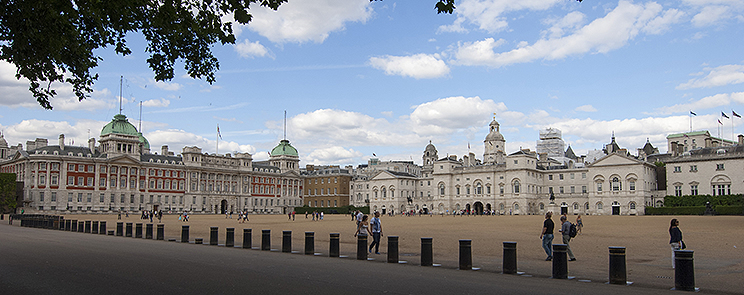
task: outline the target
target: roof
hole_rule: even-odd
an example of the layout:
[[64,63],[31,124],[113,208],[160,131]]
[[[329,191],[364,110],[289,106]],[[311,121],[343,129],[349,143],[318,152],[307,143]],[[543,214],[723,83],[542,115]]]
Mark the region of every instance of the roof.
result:
[[578,158],[575,154],[570,145],[569,145],[565,153],[565,157],[568,158],[576,160]]
[[290,144],[289,140],[284,139],[280,141],[280,143],[271,151],[270,155],[271,157],[284,155],[298,157],[298,151]]
[[110,134],[112,133],[130,135],[135,136],[139,136],[139,132],[137,130],[135,126],[129,123],[126,116],[122,114],[118,114],[114,116],[111,122],[105,125],[101,131],[101,136]]
[[709,135],[708,131],[696,131],[692,132],[688,132],[682,133],[671,134],[667,136],[667,139],[671,138],[682,137],[686,135],[689,136],[705,135],[709,136]]

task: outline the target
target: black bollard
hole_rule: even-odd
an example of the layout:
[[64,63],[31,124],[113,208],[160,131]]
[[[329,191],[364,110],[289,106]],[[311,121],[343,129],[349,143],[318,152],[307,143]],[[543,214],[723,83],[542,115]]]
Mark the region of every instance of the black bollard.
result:
[[503,242],[503,263],[502,270],[504,274],[517,274],[517,242]]
[[472,270],[472,241],[470,240],[461,239],[459,242],[459,270]]
[[387,256],[387,262],[390,263],[398,263],[399,259],[399,255],[398,246],[399,237],[397,236],[388,236],[388,240],[387,245],[388,245]]
[[218,245],[218,227],[210,227],[210,245]]
[[157,227],[157,234],[156,239],[159,240],[164,240],[164,224],[158,224]]
[[92,224],[91,221],[85,221],[84,227],[85,225],[84,232],[87,233],[91,233],[91,228]]
[[98,234],[99,232],[99,221],[92,221],[92,225],[91,232],[93,234]]
[[136,223],[135,226],[135,238],[142,238],[143,228],[143,227],[142,223]]
[[314,232],[305,232],[305,249],[304,254],[307,255],[314,255]]
[[243,232],[244,232],[243,239],[243,248],[248,249],[252,249],[252,229],[244,229]]
[[675,250],[675,286],[673,290],[694,291],[696,290],[695,285],[694,264],[693,257],[694,251],[690,250]]
[[188,243],[189,241],[189,226],[187,225],[182,225],[181,242],[184,243]]
[[272,250],[271,249],[270,230],[262,230],[261,250],[268,251]]
[[282,248],[282,252],[289,253],[291,252],[291,241],[292,243],[291,231],[283,231]]
[[124,223],[122,222],[117,222],[116,231],[116,236],[123,236],[123,229]]
[[78,221],[76,220],[72,220],[71,225],[71,230],[72,232],[76,232],[78,231],[77,226],[78,228]]
[[132,237],[133,235],[133,223],[126,223],[125,237]]
[[329,258],[330,257],[339,257],[340,255],[340,233],[330,233]]
[[151,223],[147,223],[146,226],[145,239],[153,239],[153,224]]
[[225,247],[234,247],[234,228],[226,228],[226,238]]
[[609,284],[619,284],[623,285],[627,284],[626,257],[626,247],[609,247]]
[[552,272],[552,278],[557,279],[568,279],[567,249],[567,244],[553,244],[553,249]]
[[79,221],[78,228],[78,232],[83,233],[84,231],[84,226],[85,222],[83,221]]
[[433,251],[432,246],[433,238],[421,238],[421,266],[432,266],[433,264]]
[[367,252],[367,235],[364,235],[361,234],[357,235],[357,260],[367,260],[368,253]]
[[106,221],[100,221],[99,232],[99,234],[104,235],[106,235],[107,231],[106,225]]

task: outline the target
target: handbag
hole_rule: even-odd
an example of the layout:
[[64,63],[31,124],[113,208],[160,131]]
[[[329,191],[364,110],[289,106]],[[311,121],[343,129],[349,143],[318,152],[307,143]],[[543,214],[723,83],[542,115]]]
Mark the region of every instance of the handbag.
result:
[[686,249],[686,245],[684,241],[681,241],[681,249]]

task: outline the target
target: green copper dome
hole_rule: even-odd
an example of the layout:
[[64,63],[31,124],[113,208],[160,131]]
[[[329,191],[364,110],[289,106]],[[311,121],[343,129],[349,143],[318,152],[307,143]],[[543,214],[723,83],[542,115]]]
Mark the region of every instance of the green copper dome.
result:
[[292,147],[288,140],[284,139],[280,141],[280,142],[271,152],[270,156],[278,156],[285,155],[298,157],[298,153],[296,149]]
[[139,141],[142,142],[145,149],[150,149],[150,145],[148,140],[143,136],[141,132],[138,132],[139,137]]
[[136,127],[129,123],[126,116],[121,114],[118,114],[114,116],[113,120],[103,127],[101,132],[101,136],[106,135],[113,133],[129,135],[135,136],[139,136],[139,132],[137,131]]

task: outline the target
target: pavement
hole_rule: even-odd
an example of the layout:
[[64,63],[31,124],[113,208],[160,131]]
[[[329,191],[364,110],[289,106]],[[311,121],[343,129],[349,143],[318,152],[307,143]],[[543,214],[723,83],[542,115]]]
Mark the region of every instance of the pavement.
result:
[[0,289],[4,294],[130,294],[134,292],[141,294],[270,294],[300,292],[310,294],[477,294],[489,293],[494,294],[677,294],[681,291],[632,285],[610,285],[603,282],[584,282],[577,280],[561,280],[542,277],[529,277],[479,271],[465,271],[448,268],[425,267],[409,264],[389,264],[382,261],[356,261],[354,253],[340,253],[351,258],[330,258],[325,254],[317,256],[192,244],[152,240],[89,234],[21,227],[0,222]]

